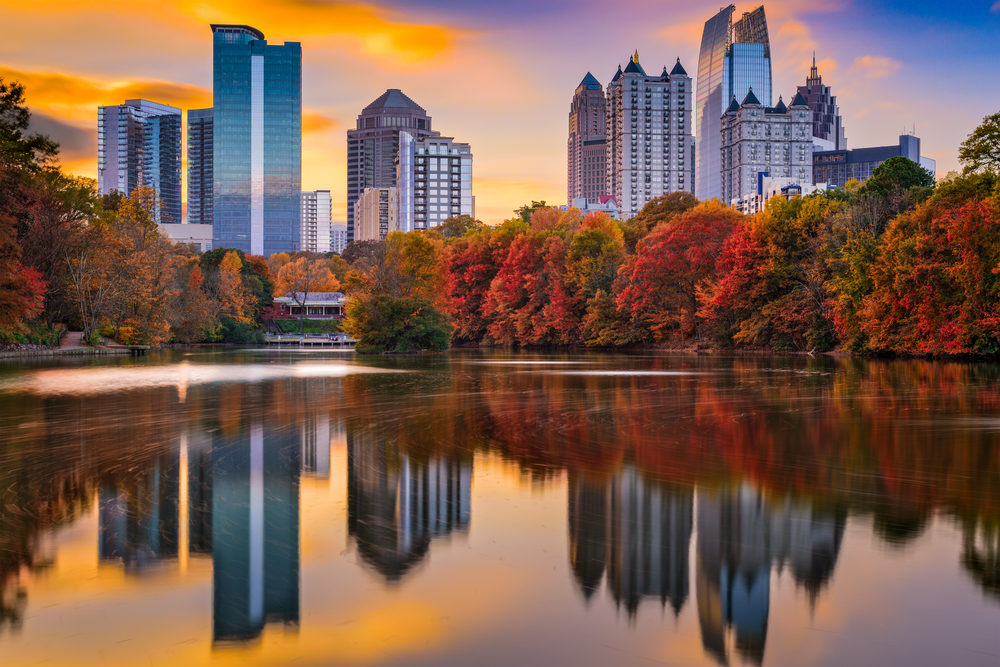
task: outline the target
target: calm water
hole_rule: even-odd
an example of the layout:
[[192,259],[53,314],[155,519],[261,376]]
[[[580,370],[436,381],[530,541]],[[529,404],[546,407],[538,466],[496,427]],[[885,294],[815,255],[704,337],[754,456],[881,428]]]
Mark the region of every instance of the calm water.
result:
[[747,664],[1000,665],[1000,367],[984,364],[632,355],[454,354],[444,357],[358,361],[346,353],[260,351],[166,353],[139,359],[0,365],[0,661],[5,666],[37,663],[110,665],[379,664],[488,665]]

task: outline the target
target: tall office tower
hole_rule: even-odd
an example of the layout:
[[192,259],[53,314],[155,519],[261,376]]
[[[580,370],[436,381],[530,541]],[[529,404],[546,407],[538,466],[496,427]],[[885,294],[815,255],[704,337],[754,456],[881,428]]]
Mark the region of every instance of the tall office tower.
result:
[[731,4],[706,22],[699,56],[697,113],[698,117],[697,140],[697,197],[702,200],[719,197],[721,193],[720,168],[720,136],[721,118],[734,95],[738,101],[743,99],[752,87],[756,97],[765,106],[770,107],[772,96],[770,48],[765,14],[763,6],[745,14],[734,24],[732,20],[736,8]]
[[140,99],[132,99],[121,105],[98,107],[98,184],[101,195],[116,191],[129,196],[135,188],[142,186],[153,188],[162,203],[155,211],[156,222],[182,223],[181,189],[181,109]]
[[787,178],[789,184],[813,184],[813,160],[812,114],[807,103],[801,94],[797,93],[787,108],[781,99],[775,108],[763,107],[750,89],[741,105],[733,98],[720,127],[722,202],[734,203],[760,193],[761,175],[776,178]]
[[812,110],[813,130],[814,142],[817,146],[817,150],[847,150],[847,142],[845,130],[837,103],[837,98],[831,94],[831,88],[823,84],[817,68],[814,53],[812,67],[805,86],[798,86],[797,91],[805,100]]
[[346,223],[337,223],[331,223],[330,242],[330,250],[338,254],[342,254],[348,244],[347,237],[347,227]]
[[393,187],[385,188],[367,188],[355,203],[354,208],[355,235],[354,241],[377,241],[384,240],[389,233],[399,230],[397,222],[398,206],[397,188]]
[[624,220],[636,215],[650,199],[677,191],[691,191],[693,176],[693,159],[688,150],[691,140],[691,80],[678,59],[670,74],[664,66],[661,75],[648,76],[640,65],[637,51],[625,69],[618,71],[607,88],[607,173],[608,193],[617,198],[620,218]]
[[606,179],[606,103],[601,84],[589,71],[575,91],[569,115],[567,202],[571,204],[575,199],[586,198],[589,203],[597,203],[600,197],[607,194]]
[[356,129],[348,131],[347,210],[348,242],[355,241],[354,205],[367,188],[391,188],[397,185],[397,162],[401,129],[405,130],[416,138],[431,134],[431,119],[422,108],[398,89],[390,89],[364,109],[357,119]]
[[228,247],[259,255],[300,250],[301,174],[301,47],[299,43],[286,43],[282,46],[268,44],[261,32],[247,25],[212,25],[214,44],[213,183],[213,248]]
[[189,224],[213,224],[213,108],[188,110],[188,139],[187,151],[188,155],[188,199],[187,216]]
[[330,252],[331,207],[331,195],[329,190],[301,192],[302,215],[301,240],[301,250],[320,253]]
[[399,134],[399,156],[397,172],[397,192],[398,200],[397,229],[405,232],[436,227],[448,218],[463,215],[475,216],[474,198],[472,194],[472,171],[473,157],[470,144],[455,142],[453,137],[443,137],[436,132],[426,136],[414,136],[408,130]]

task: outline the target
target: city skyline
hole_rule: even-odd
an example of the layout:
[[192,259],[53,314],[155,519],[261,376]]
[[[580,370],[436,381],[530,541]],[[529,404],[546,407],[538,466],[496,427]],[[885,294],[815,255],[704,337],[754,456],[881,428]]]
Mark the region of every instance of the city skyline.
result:
[[[358,111],[387,88],[400,88],[433,112],[437,124],[476,147],[477,215],[486,222],[499,222],[530,198],[561,204],[565,196],[565,100],[588,70],[600,81],[610,80],[623,54],[638,50],[649,62],[696,62],[703,24],[719,7],[711,3],[628,3],[649,18],[641,26],[581,50],[577,31],[599,19],[599,7],[585,4],[579,12],[562,5],[519,5],[517,22],[488,8],[408,2],[330,7],[272,2],[241,4],[218,2],[109,10],[86,2],[69,9],[49,1],[24,6],[3,3],[12,38],[6,44],[0,76],[25,82],[37,129],[63,143],[63,164],[73,173],[96,178],[95,107],[141,97],[187,110],[211,106],[211,45],[203,38],[207,23],[228,21],[254,25],[276,42],[303,42],[303,190],[331,188],[335,220],[346,219],[346,148],[343,137]],[[996,109],[997,92],[976,83],[977,64],[996,55],[1000,47],[986,37],[1000,24],[1000,7],[992,2],[973,3],[961,16],[950,16],[932,3],[882,3],[874,5],[832,0],[807,8],[788,2],[766,3],[776,91],[793,91],[808,75],[814,49],[825,84],[833,87],[853,146],[891,145],[904,128],[916,128],[927,156],[937,160],[939,176],[957,168],[957,146],[984,116]],[[82,26],[104,25],[109,47],[93,50]],[[459,65],[482,72],[463,86],[449,86]],[[120,58],[117,52],[133,47],[141,35],[142,49],[129,59]],[[937,94],[926,100],[926,80],[934,80]],[[757,6],[749,3],[736,5],[738,15]],[[61,39],[55,49],[41,29]],[[504,125],[518,131],[497,132]]]

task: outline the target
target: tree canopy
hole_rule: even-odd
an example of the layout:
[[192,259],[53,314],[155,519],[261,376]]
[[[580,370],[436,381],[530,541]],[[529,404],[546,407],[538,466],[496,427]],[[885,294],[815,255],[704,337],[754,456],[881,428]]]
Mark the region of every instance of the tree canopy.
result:
[[985,117],[982,124],[977,127],[959,147],[959,161],[963,166],[965,174],[969,174],[989,170],[1000,170],[1000,112]]

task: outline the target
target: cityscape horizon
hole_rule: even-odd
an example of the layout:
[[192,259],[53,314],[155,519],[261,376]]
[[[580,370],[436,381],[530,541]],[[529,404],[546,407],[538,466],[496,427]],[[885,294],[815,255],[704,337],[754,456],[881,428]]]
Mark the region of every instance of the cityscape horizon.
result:
[[[485,48],[494,37],[484,24],[497,21],[485,10],[446,11],[401,5],[370,12],[368,26],[360,16],[352,34],[321,31],[341,9],[309,10],[298,25],[290,12],[279,18],[258,7],[244,12],[224,5],[193,10],[182,3],[166,11],[180,22],[187,46],[183,56],[163,46],[147,47],[142,57],[112,60],[88,53],[83,59],[52,50],[42,59],[21,41],[32,29],[18,30],[0,77],[26,83],[35,128],[61,143],[64,169],[78,175],[96,177],[96,128],[92,109],[138,98],[183,109],[185,128],[188,110],[211,107],[208,24],[216,22],[208,13],[259,29],[273,43],[301,41],[303,55],[302,190],[330,190],[334,222],[347,221],[345,132],[352,126],[351,117],[389,88],[399,89],[422,106],[448,134],[469,143],[476,155],[474,183],[476,217],[494,225],[509,216],[512,209],[533,199],[569,204],[564,180],[565,115],[573,88],[589,71],[603,87],[635,51],[650,72],[680,61],[690,73],[697,96],[698,45],[704,24],[717,9],[700,4],[696,7],[669,5],[655,11],[643,10],[653,24],[587,49],[555,49],[547,55],[545,75],[523,68],[518,57]],[[929,6],[918,2],[905,10],[890,4],[877,10],[919,31],[936,30],[967,34],[961,53],[943,39],[940,62],[928,68],[923,55],[903,50],[896,35],[887,33],[874,42],[845,34],[847,18],[877,11],[847,3],[835,3],[810,11],[780,2],[767,4],[774,75],[774,96],[787,95],[806,79],[813,56],[817,58],[819,71],[837,96],[852,147],[893,145],[898,135],[913,133],[922,139],[922,154],[937,162],[938,178],[958,168],[956,146],[991,109],[990,90],[966,86],[959,109],[941,104],[947,92],[928,101],[913,80],[917,70],[934,77],[935,86],[958,88],[963,75],[933,76],[935,69],[995,47],[974,37],[1000,19],[1000,8],[984,2],[979,21],[971,14],[942,21]],[[491,66],[481,70],[508,92],[518,85],[523,93],[516,104],[481,93],[479,80],[462,95],[433,81],[455,68],[455,55],[479,42],[478,58]],[[335,66],[337,61],[366,55],[371,76],[358,78],[356,68]],[[321,83],[332,74],[351,81],[331,94]],[[15,26],[32,15],[25,8],[4,8]],[[348,56],[343,53],[351,40],[360,40],[361,48]],[[183,201],[189,207],[185,149]],[[74,11],[46,18],[60,26]],[[510,131],[494,132],[498,113]],[[378,32],[391,38],[379,47],[371,36]],[[755,3],[736,6],[736,16],[759,5]],[[517,120],[528,115],[533,121],[519,130]],[[476,32],[460,33],[462,24],[476,26]],[[201,25],[200,41],[190,34],[196,24]],[[556,18],[560,9],[535,10]],[[162,60],[173,56],[174,68]],[[196,54],[206,55],[196,67]]]

